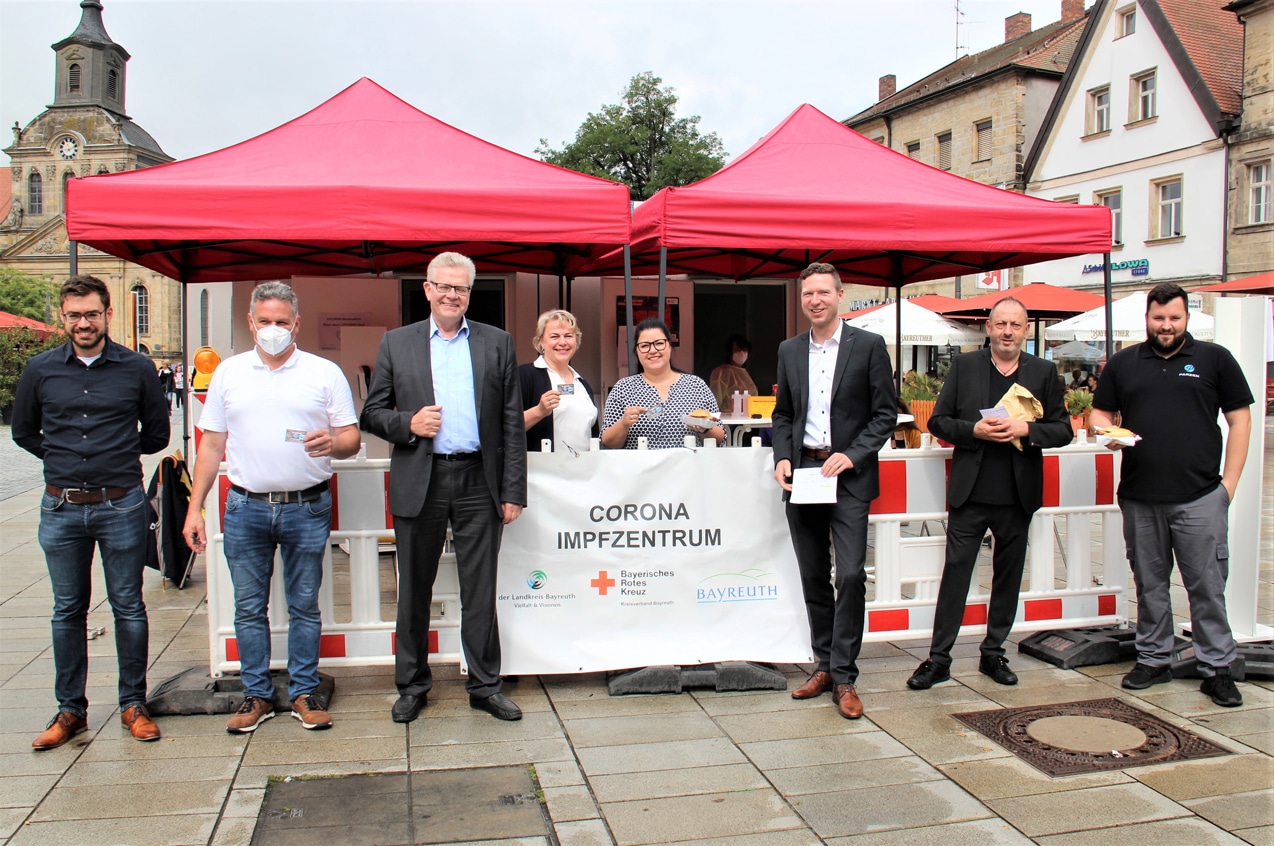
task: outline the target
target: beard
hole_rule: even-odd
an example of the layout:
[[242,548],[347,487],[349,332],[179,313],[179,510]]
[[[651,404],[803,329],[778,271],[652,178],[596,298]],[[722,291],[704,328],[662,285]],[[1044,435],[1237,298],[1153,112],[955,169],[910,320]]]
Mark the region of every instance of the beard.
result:
[[1162,336],[1158,334],[1148,334],[1148,339],[1152,347],[1156,352],[1167,355],[1174,353],[1183,345],[1187,334],[1183,332],[1173,335],[1171,341],[1164,341]]
[[90,335],[75,331],[71,331],[71,339],[73,346],[76,350],[91,350],[103,341],[107,331],[103,328],[95,328]]

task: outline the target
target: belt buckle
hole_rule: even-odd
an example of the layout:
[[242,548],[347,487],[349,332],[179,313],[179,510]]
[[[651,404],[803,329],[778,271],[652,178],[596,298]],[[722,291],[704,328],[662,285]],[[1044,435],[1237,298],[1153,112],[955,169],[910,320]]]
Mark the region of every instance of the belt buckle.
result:
[[270,504],[286,504],[289,500],[289,491],[273,491],[267,493],[267,499]]

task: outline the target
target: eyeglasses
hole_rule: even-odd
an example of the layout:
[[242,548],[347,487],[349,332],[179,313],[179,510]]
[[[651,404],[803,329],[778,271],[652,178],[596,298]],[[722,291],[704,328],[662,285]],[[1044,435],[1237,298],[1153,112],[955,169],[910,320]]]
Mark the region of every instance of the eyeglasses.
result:
[[97,323],[103,317],[104,312],[100,310],[95,310],[81,313],[73,312],[64,312],[62,316],[64,320],[67,324],[74,325],[78,324],[82,319],[86,319],[91,323]]
[[668,340],[664,339],[654,340],[655,341],[640,342],[635,345],[638,352],[643,353],[648,353],[654,351],[662,351],[668,347]]
[[437,292],[443,295],[449,295],[453,293],[462,298],[469,296],[472,290],[472,286],[467,286],[453,285],[444,283],[430,282]]

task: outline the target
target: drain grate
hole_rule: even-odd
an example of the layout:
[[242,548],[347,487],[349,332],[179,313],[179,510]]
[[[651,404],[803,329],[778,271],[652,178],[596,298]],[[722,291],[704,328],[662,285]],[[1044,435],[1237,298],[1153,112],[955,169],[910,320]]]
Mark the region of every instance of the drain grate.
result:
[[529,767],[491,767],[486,768],[290,779],[269,784],[252,840],[252,846],[289,846],[300,843],[331,843],[346,846],[407,846],[523,838],[544,839],[552,830],[537,794],[537,786]]
[[1060,776],[1107,771],[1152,764],[1231,754],[1230,750],[1213,743],[1184,728],[1174,726],[1117,698],[953,714],[956,719],[999,744],[1016,756],[1049,776]]

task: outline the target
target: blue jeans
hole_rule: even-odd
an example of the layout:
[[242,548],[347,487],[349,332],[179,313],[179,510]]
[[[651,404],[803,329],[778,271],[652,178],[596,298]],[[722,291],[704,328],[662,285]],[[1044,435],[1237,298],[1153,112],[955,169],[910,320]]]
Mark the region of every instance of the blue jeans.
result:
[[224,522],[224,551],[234,588],[235,602],[235,628],[245,695],[272,702],[275,690],[269,672],[271,641],[268,606],[276,549],[281,553],[289,619],[288,640],[289,700],[314,691],[319,687],[318,662],[321,631],[321,618],[318,600],[324,558],[329,542],[332,504],[330,490],[311,502],[276,504],[249,498],[233,490],[227,492]]
[[79,506],[44,493],[38,538],[45,555],[54,597],[52,636],[55,667],[55,693],[60,710],[86,717],[88,702],[85,693],[88,663],[87,616],[91,602],[91,567],[95,545],[99,549],[108,599],[113,612],[119,677],[118,690],[120,709],[146,702],[149,629],[142,590],[149,522],[143,489],[140,485],[114,501]]

